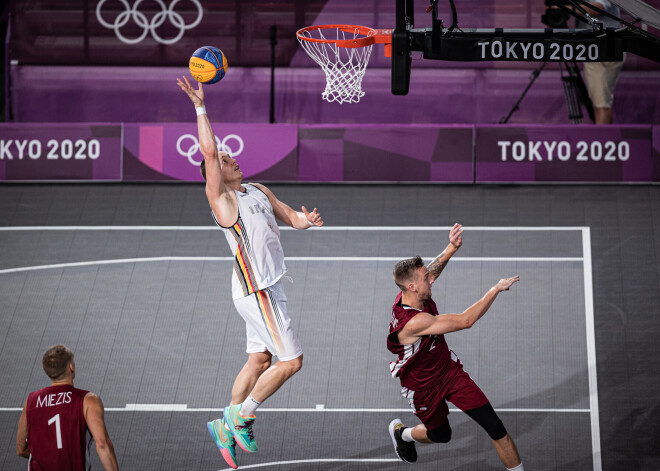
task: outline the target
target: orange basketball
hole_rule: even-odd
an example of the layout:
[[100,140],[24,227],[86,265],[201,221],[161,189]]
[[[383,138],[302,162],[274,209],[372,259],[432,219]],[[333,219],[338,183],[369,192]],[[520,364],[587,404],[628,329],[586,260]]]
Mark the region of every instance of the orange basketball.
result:
[[225,75],[228,68],[228,62],[221,50],[211,46],[206,46],[198,49],[194,52],[189,62],[189,69],[192,76],[196,81],[206,84],[213,84],[221,80]]

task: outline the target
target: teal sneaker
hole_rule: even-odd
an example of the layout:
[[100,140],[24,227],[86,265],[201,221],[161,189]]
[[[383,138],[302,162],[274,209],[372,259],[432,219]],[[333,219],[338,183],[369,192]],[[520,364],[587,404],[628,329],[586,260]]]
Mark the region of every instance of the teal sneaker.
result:
[[255,417],[253,416],[246,418],[242,417],[239,412],[242,405],[231,405],[224,408],[224,420],[234,436],[237,444],[245,451],[251,453],[257,451],[257,445],[253,435],[252,427]]
[[236,440],[229,429],[228,431],[224,424],[224,419],[217,419],[213,421],[207,422],[207,427],[209,432],[213,438],[223,457],[227,463],[231,468],[237,469],[238,467],[236,460],[235,448]]

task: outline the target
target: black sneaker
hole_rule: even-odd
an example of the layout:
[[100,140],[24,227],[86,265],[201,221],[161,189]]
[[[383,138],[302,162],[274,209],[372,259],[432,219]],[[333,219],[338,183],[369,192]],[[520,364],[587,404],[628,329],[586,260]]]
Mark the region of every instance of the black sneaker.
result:
[[402,439],[401,434],[406,427],[403,424],[400,419],[394,419],[389,425],[388,429],[393,442],[396,453],[401,460],[411,464],[417,461],[417,454],[415,444],[415,442],[407,442]]

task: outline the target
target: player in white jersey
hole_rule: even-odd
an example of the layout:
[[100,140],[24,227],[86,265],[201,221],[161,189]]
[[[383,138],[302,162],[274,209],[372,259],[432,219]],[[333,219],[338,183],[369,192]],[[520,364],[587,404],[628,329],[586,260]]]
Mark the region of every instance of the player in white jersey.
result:
[[[255,409],[302,367],[302,350],[286,312],[286,297],[279,281],[286,271],[277,220],[297,229],[306,229],[312,226],[323,226],[323,221],[316,208],[311,213],[303,206],[300,213],[277,199],[269,189],[258,183],[242,184],[243,175],[235,159],[224,152],[218,152],[214,135],[204,105],[204,92],[201,84],[195,90],[185,78],[176,81],[195,105],[200,146],[204,159],[201,170],[206,183],[206,193],[215,222],[222,228],[235,258],[232,285],[234,304],[246,323],[248,360],[234,382],[230,405],[224,409],[223,417],[206,424],[227,463],[236,469],[235,443],[249,453],[257,450],[252,431]],[[278,362],[271,364],[272,355],[278,356]]]

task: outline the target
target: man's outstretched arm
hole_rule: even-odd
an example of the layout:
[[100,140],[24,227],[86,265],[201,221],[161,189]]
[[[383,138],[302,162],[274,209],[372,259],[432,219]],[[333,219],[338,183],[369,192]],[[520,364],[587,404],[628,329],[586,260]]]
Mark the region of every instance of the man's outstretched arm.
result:
[[514,277],[502,279],[486,293],[482,298],[460,314],[446,314],[433,316],[425,312],[419,313],[405,325],[398,335],[399,342],[403,344],[413,344],[421,337],[427,335],[440,335],[465,329],[472,327],[488,310],[499,293],[503,291],[508,291],[513,284],[519,281],[519,275]]
[[462,226],[456,222],[450,231],[449,236],[450,242],[442,253],[435,258],[428,266],[431,282],[435,281],[442,272],[450,259],[462,245]]
[[273,208],[274,214],[277,219],[296,229],[306,229],[312,226],[322,226],[324,223],[316,207],[310,213],[305,206],[302,206],[302,211],[296,211],[289,206],[278,199],[275,196],[268,188],[261,184],[253,183],[266,194]]
[[194,105],[197,115],[198,132],[200,149],[204,157],[206,175],[207,187],[218,192],[224,189],[224,184],[221,171],[221,162],[219,158],[214,134],[211,127],[210,122],[206,113],[203,88],[201,82],[195,90],[184,75],[183,79],[177,79],[177,83],[182,90],[186,93]]
[[214,213],[221,225],[226,226],[230,225],[236,220],[238,208],[235,202],[230,196],[230,192],[223,179],[222,169],[228,158],[226,153],[219,154],[217,149],[216,140],[205,108],[204,93],[201,82],[197,89],[193,88],[185,75],[182,79],[177,79],[177,84],[188,96],[194,105],[196,109],[198,133],[200,149],[204,157],[204,164],[207,198]]

